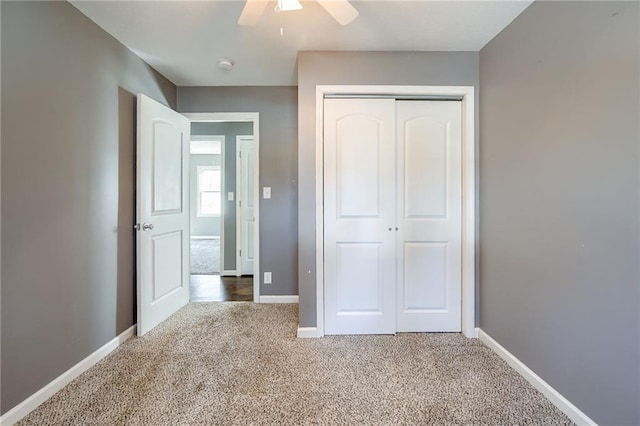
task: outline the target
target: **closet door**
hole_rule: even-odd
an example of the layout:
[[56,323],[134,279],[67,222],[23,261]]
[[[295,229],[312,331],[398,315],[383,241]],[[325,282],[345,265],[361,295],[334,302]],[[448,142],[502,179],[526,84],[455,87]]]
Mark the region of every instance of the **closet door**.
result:
[[395,101],[391,99],[327,99],[324,103],[324,184],[325,334],[393,334],[396,330],[395,299],[396,288],[395,171]]
[[397,106],[397,174],[398,178],[397,211],[398,225],[397,310],[398,332],[457,332],[461,331],[461,233],[462,229],[461,190],[462,157],[461,150],[461,103],[452,101],[398,101]]

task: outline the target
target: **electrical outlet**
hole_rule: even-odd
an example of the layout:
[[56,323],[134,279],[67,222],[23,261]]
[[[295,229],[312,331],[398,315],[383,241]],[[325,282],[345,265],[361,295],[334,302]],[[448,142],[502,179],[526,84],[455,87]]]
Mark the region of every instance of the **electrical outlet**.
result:
[[270,272],[264,272],[264,284],[271,284],[272,282],[272,273]]

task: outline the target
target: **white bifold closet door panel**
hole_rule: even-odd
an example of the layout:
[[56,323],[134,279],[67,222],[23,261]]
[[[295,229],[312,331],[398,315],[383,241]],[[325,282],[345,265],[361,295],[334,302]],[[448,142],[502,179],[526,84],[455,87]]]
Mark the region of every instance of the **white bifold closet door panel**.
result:
[[397,221],[398,225],[397,270],[397,332],[461,332],[461,281],[462,195],[461,103],[453,101],[398,101],[396,105],[397,117]]
[[395,158],[395,101],[391,99],[326,99],[325,103],[324,138],[324,229],[325,291],[325,334],[393,334],[396,330],[396,270],[395,196],[395,164],[391,160]]
[[397,101],[393,99],[326,99],[324,103],[324,252],[325,334],[388,334],[398,332],[461,332],[461,300],[462,174],[461,103],[457,101]]

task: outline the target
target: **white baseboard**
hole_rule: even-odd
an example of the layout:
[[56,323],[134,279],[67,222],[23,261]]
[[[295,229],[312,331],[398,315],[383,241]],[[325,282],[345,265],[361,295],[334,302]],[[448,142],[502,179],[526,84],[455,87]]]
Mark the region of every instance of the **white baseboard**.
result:
[[134,325],[101,347],[81,361],[22,402],[0,417],[0,425],[12,425],[26,416],[53,395],[81,374],[100,361],[120,345],[135,334],[136,326]]
[[195,240],[206,240],[215,239],[219,240],[220,238],[220,236],[190,236],[190,239]]
[[463,331],[463,335],[468,338],[478,338],[479,327],[475,327],[471,329],[470,329],[468,333],[464,333]]
[[260,296],[260,300],[259,298],[260,303],[298,303],[299,299],[300,298],[296,295],[285,295],[281,296]]
[[317,333],[317,327],[298,327],[297,332],[297,337],[300,338],[317,338],[319,337]]
[[496,341],[481,329],[477,329],[480,340],[504,360],[530,383],[575,423],[578,425],[597,425],[597,424],[556,390]]
[[221,276],[237,276],[237,271],[235,270],[223,270],[221,274]]

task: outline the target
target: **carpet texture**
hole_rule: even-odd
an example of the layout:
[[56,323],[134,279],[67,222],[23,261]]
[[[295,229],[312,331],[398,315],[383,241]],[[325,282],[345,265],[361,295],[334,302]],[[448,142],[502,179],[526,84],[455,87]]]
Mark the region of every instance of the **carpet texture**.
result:
[[19,425],[120,425],[329,424],[482,424],[491,425],[540,424],[571,424],[570,420],[481,342],[465,338],[458,334],[400,334],[396,336],[350,336],[315,339],[296,339],[297,305],[269,305],[238,302],[189,304],[146,336],[133,338],[55,395],[23,420]]
[[190,239],[191,261],[191,274],[209,275],[220,273],[220,239]]

